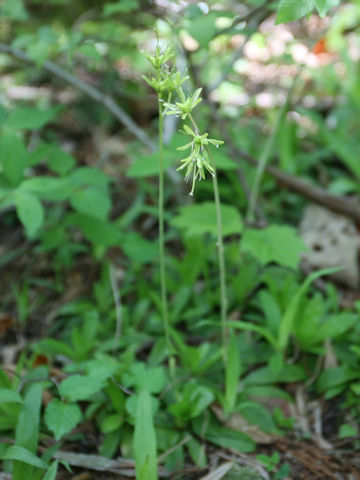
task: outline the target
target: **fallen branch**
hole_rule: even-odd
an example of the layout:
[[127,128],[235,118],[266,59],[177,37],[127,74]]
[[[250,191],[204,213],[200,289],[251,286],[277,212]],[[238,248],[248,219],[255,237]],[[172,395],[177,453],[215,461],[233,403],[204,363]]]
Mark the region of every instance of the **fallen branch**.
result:
[[[84,454],[68,452],[60,450],[54,453],[53,458],[59,460],[67,462],[71,466],[85,468],[91,470],[109,473],[110,472],[116,475],[135,478],[135,462],[133,461],[120,458],[116,459],[111,459],[93,454]],[[170,475],[163,469],[159,467],[159,477],[166,477]]]
[[[42,66],[43,69],[53,74],[79,90],[97,102],[101,104],[114,115],[117,120],[124,126],[139,140],[148,148],[152,151],[156,151],[156,147],[154,143],[150,138],[134,121],[115,101],[112,97],[103,94],[101,91],[85,82],[53,62],[49,61],[45,61]],[[2,43],[0,43],[0,52],[5,53],[19,60],[29,63],[34,64],[34,61],[23,51]]]
[[[281,185],[293,192],[297,193],[306,198],[334,212],[352,219],[357,222],[360,222],[360,203],[353,200],[328,193],[327,191],[319,187],[292,175],[286,172],[280,170],[274,166],[268,165],[265,169],[265,171],[272,175],[279,185]],[[256,167],[258,164],[257,160],[246,152],[236,147],[233,148],[237,155],[237,156],[242,158],[250,164]]]

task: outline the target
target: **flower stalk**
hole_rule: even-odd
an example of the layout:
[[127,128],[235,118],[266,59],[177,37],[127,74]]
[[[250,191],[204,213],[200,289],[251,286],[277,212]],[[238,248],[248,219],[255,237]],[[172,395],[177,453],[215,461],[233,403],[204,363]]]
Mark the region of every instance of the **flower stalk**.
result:
[[[147,56],[155,70],[155,75],[151,78],[143,77],[148,84],[157,91],[159,106],[159,227],[160,261],[161,292],[162,312],[167,348],[170,354],[170,333],[168,315],[165,263],[164,228],[164,182],[163,159],[163,140],[162,136],[164,115],[174,115],[184,121],[188,120],[190,124],[184,122],[183,133],[189,137],[189,142],[177,149],[181,151],[189,150],[189,155],[184,158],[177,170],[185,170],[185,181],[192,179],[192,186],[189,194],[193,196],[197,182],[205,178],[206,171],[212,176],[217,223],[217,242],[220,278],[221,304],[221,331],[223,354],[225,364],[227,359],[228,342],[227,337],[227,303],[226,276],[220,198],[215,164],[208,147],[213,146],[217,148],[225,142],[207,137],[209,133],[201,133],[193,117],[192,112],[201,101],[201,88],[197,89],[192,95],[186,95],[181,85],[188,77],[182,77],[179,72],[171,71],[167,63],[174,55],[169,47],[163,54],[157,46],[154,56]],[[177,93],[179,101],[171,103],[172,93]],[[164,101],[166,94],[168,98]]]

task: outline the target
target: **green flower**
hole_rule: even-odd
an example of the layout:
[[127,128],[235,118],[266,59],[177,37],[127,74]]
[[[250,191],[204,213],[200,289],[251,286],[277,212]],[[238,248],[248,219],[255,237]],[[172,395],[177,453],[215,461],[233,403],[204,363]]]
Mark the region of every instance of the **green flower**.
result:
[[156,70],[160,70],[166,63],[169,60],[175,56],[170,46],[166,49],[164,53],[161,53],[161,50],[159,44],[156,48],[155,52],[153,55],[147,54],[145,54],[148,59],[152,65],[155,69]]
[[202,90],[201,88],[197,89],[192,96],[186,97],[182,89],[178,88],[177,90],[182,101],[180,102],[175,102],[175,104],[169,103],[164,103],[165,109],[166,107],[165,113],[169,115],[176,115],[182,119],[186,119],[188,115],[192,113],[193,110],[201,101],[200,95]]
[[189,156],[181,160],[181,165],[177,170],[185,169],[185,181],[188,181],[192,174],[192,187],[190,195],[193,195],[195,187],[196,179],[200,180],[205,178],[205,169],[213,176],[215,176],[215,170],[210,162],[207,150],[207,146],[211,144],[217,147],[225,142],[214,139],[209,139],[207,133],[200,135],[192,130],[189,126],[184,125],[185,134],[186,133],[194,138],[188,143],[176,149],[179,150],[185,150],[190,148],[191,152]]

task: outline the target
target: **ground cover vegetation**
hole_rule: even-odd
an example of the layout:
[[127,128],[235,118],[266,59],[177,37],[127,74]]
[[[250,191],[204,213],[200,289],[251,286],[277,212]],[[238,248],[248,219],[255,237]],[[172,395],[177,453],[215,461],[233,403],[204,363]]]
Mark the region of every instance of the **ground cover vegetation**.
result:
[[4,0],[0,5],[0,236],[1,294],[0,321],[0,479],[27,480],[134,478],[152,480],[162,477],[185,479],[359,479],[359,467],[360,317],[360,202],[360,120],[360,2],[333,0],[268,0],[188,2],[129,0],[107,2],[56,0]]

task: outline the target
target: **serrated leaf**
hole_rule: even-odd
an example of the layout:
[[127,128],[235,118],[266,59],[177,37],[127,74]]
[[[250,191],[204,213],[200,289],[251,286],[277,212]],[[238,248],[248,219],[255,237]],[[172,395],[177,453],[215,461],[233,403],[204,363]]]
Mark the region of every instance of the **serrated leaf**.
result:
[[104,385],[103,380],[89,376],[81,375],[72,375],[61,382],[59,387],[59,391],[62,397],[66,398],[67,400],[76,402],[77,401],[87,400],[93,396],[96,393],[101,390]]
[[[173,218],[171,223],[175,226],[185,231],[187,235],[202,235],[208,233],[212,234],[216,237],[217,233],[217,221],[215,204],[211,202],[204,202],[200,204],[188,205],[180,208],[178,215]],[[223,236],[241,233],[242,229],[242,221],[239,213],[234,207],[226,205],[221,206]]]
[[71,404],[63,402],[58,399],[53,399],[47,406],[45,410],[45,421],[47,426],[54,434],[56,440],[58,440],[75,428],[80,421],[82,416],[80,408],[75,404]]
[[314,0],[281,0],[278,9],[276,20],[276,24],[294,21],[299,19],[311,12],[315,7]]
[[163,367],[147,367],[144,363],[138,362],[130,367],[129,372],[123,375],[123,381],[126,386],[130,386],[136,385],[138,390],[145,389],[152,393],[159,393],[165,387],[166,383],[166,375],[165,371]]
[[30,238],[34,237],[34,236],[42,225],[44,220],[44,211],[43,207],[41,203],[36,196],[30,193],[24,192],[20,190],[15,191],[15,196],[14,203],[16,208],[17,214],[21,222],[25,228],[28,237]]
[[296,269],[299,263],[301,252],[308,250],[303,241],[298,235],[294,227],[273,225],[261,230],[250,229],[245,232],[241,242],[241,250],[250,252],[263,265],[273,262],[286,267]]
[[320,16],[324,17],[328,12],[330,9],[340,4],[340,0],[314,0],[315,4]]

